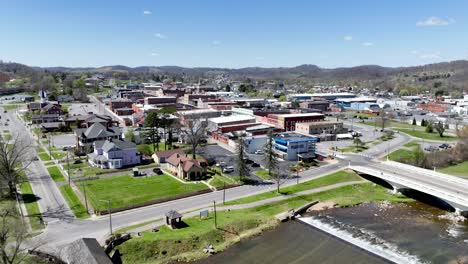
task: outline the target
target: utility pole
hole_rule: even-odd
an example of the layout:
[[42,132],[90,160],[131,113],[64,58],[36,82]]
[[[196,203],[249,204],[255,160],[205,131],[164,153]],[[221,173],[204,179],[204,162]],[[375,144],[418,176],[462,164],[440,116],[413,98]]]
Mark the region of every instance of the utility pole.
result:
[[89,213],[87,198],[86,193],[86,187],[84,183],[84,180],[82,183],[84,197],[85,201],[86,211]]
[[111,201],[110,199],[108,200],[101,200],[99,201],[106,202],[108,203],[108,207],[109,221],[110,235],[114,234],[113,233],[112,228],[112,220],[111,205]]
[[69,152],[67,148],[67,167],[68,183],[69,187],[71,184],[71,178],[70,171],[69,156]]
[[226,190],[225,181],[223,181],[223,206],[225,203],[225,198],[226,196],[225,197],[226,193],[225,194]]
[[217,229],[217,221],[216,206],[216,201],[213,201],[214,211],[214,217],[215,225],[215,229]]

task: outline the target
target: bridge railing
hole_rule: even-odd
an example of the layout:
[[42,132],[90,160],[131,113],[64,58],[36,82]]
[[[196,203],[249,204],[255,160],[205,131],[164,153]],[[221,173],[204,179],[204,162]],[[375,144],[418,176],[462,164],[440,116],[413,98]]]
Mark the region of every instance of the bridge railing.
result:
[[449,182],[457,183],[467,185],[468,187],[468,180],[465,180],[458,177],[433,171],[431,170],[417,167],[406,164],[393,161],[386,161],[382,163],[384,164],[388,164],[388,165],[407,170],[415,172],[423,173],[445,180]]
[[468,199],[462,198],[460,197],[434,187],[416,182],[415,181],[389,174],[381,171],[360,166],[350,166],[350,169],[358,171],[386,180],[390,181],[396,184],[404,185],[405,186],[422,192],[427,193],[452,202],[457,203],[464,206],[468,206]]

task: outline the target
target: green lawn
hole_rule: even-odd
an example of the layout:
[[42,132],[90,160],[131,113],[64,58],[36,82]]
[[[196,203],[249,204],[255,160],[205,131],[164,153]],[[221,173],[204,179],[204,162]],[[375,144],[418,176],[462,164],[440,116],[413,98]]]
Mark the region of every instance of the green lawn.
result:
[[80,201],[73,190],[69,185],[64,185],[60,187],[60,190],[63,196],[76,217],[82,219],[89,217],[85,207]]
[[440,137],[439,134],[435,133],[428,133],[424,130],[414,130],[414,131],[411,129],[397,128],[396,130],[407,134],[411,136],[423,139],[433,140],[446,141],[452,141],[457,140],[457,138],[452,136],[448,136]]
[[217,188],[220,188],[226,185],[227,186],[231,185],[240,184],[240,182],[236,179],[232,177],[227,176],[215,175],[213,179],[209,182],[211,186],[213,186]]
[[53,158],[59,160],[66,157],[66,152],[52,152],[52,154]]
[[404,149],[398,149],[390,153],[389,158],[391,160],[398,161],[403,160],[407,160],[411,161],[414,160],[414,156],[413,151]]
[[409,142],[403,145],[403,146],[407,147],[412,148],[416,147],[420,145],[418,141],[412,141],[410,142]]
[[457,176],[466,177],[468,177],[468,161],[465,161],[465,162],[455,165],[444,168],[437,170],[440,172]]
[[5,110],[12,110],[17,108],[21,108],[23,106],[19,104],[8,104],[10,105],[5,105],[1,107]]
[[[174,196],[206,189],[209,187],[201,183],[197,184],[184,184],[168,175],[163,175],[148,177],[143,177],[135,178],[128,175],[124,175],[108,178],[104,178],[82,182],[84,184],[86,184],[86,190],[89,199],[95,208],[105,209],[106,205],[99,200],[111,200],[111,207],[116,208],[131,205],[153,200]],[[82,190],[83,187],[81,182],[79,185]]]
[[44,166],[50,166],[56,164],[52,161],[46,161],[48,162],[44,162]]
[[242,204],[249,203],[274,197],[303,191],[317,188],[334,184],[339,183],[353,181],[362,180],[356,173],[349,171],[341,171],[322,177],[301,183],[299,184],[286,187],[280,189],[280,195],[276,191],[272,191],[259,194],[242,198],[235,200],[227,202],[226,201],[226,205]]
[[47,153],[43,152],[44,153],[40,153],[38,154],[39,158],[43,161],[50,161],[51,159],[49,155]]
[[36,150],[39,154],[40,153],[46,152],[44,148],[40,147],[37,147]]
[[4,140],[8,141],[12,139],[12,135],[10,134],[4,134],[3,136]]
[[47,169],[50,175],[55,182],[59,182],[67,180],[65,178],[57,166],[51,166],[53,167],[48,167]]
[[268,180],[270,179],[268,170],[257,170],[259,171],[255,171],[254,174],[259,177],[263,179],[264,180]]
[[[414,129],[417,130],[423,130],[426,128],[419,126],[413,126],[412,124],[399,122],[395,121],[387,121],[386,125],[384,126],[387,128],[391,127],[398,128]],[[359,124],[363,124],[371,126],[376,126],[377,128],[381,128],[381,124],[377,121],[377,123],[374,121],[367,121],[363,122],[359,122]]]
[[123,261],[130,263],[164,263],[174,261],[187,261],[207,256],[201,250],[207,245],[212,244],[217,251],[221,251],[230,245],[248,236],[261,232],[263,229],[277,225],[274,215],[303,205],[314,200],[327,201],[331,200],[342,206],[348,206],[366,202],[387,200],[397,202],[413,201],[401,195],[392,195],[383,187],[370,183],[353,186],[345,186],[332,190],[309,195],[300,196],[285,200],[252,208],[240,210],[222,211],[217,212],[217,229],[214,225],[214,217],[211,213],[207,219],[196,217],[183,219],[187,227],[173,230],[165,226],[160,227],[159,232],[153,232],[149,231],[143,232],[141,238],[130,240],[117,247],[123,255]]
[[37,200],[38,199],[33,192],[31,186],[29,182],[25,181],[20,184],[20,188],[22,193],[23,201],[27,211],[27,216],[29,220],[32,230],[36,230],[44,228],[44,227],[41,221],[41,214]]

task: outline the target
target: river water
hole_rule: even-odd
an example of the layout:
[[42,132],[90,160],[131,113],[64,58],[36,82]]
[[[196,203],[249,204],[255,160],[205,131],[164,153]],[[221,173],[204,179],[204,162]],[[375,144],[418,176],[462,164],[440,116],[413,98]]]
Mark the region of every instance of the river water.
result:
[[423,263],[468,263],[468,221],[460,222],[453,214],[419,202],[413,202],[405,204],[384,203],[367,204],[346,208],[335,208],[324,211],[310,213],[296,221],[283,224],[278,228],[246,241],[237,244],[223,252],[203,260],[197,263],[295,263],[299,264],[312,263]]

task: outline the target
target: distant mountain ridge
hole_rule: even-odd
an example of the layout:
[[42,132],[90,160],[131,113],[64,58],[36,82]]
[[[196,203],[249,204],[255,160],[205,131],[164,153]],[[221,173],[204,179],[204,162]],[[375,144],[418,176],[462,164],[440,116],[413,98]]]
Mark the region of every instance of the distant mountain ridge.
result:
[[40,71],[49,71],[96,73],[122,72],[135,73],[176,74],[182,74],[199,76],[203,76],[215,74],[227,74],[232,77],[256,79],[271,80],[284,80],[299,79],[318,81],[377,81],[394,79],[401,76],[422,75],[432,74],[437,77],[438,74],[444,74],[449,73],[450,77],[450,81],[457,83],[468,83],[468,60],[458,60],[454,61],[407,67],[386,67],[375,65],[364,65],[352,67],[344,67],[329,69],[310,64],[305,64],[294,67],[274,67],[270,68],[256,67],[250,67],[234,69],[226,68],[197,67],[191,68],[175,66],[148,66],[130,67],[122,65],[115,65],[99,67],[95,68],[91,67],[31,67],[16,63],[0,63],[0,71],[7,72],[13,72],[17,71],[28,72],[32,69]]

